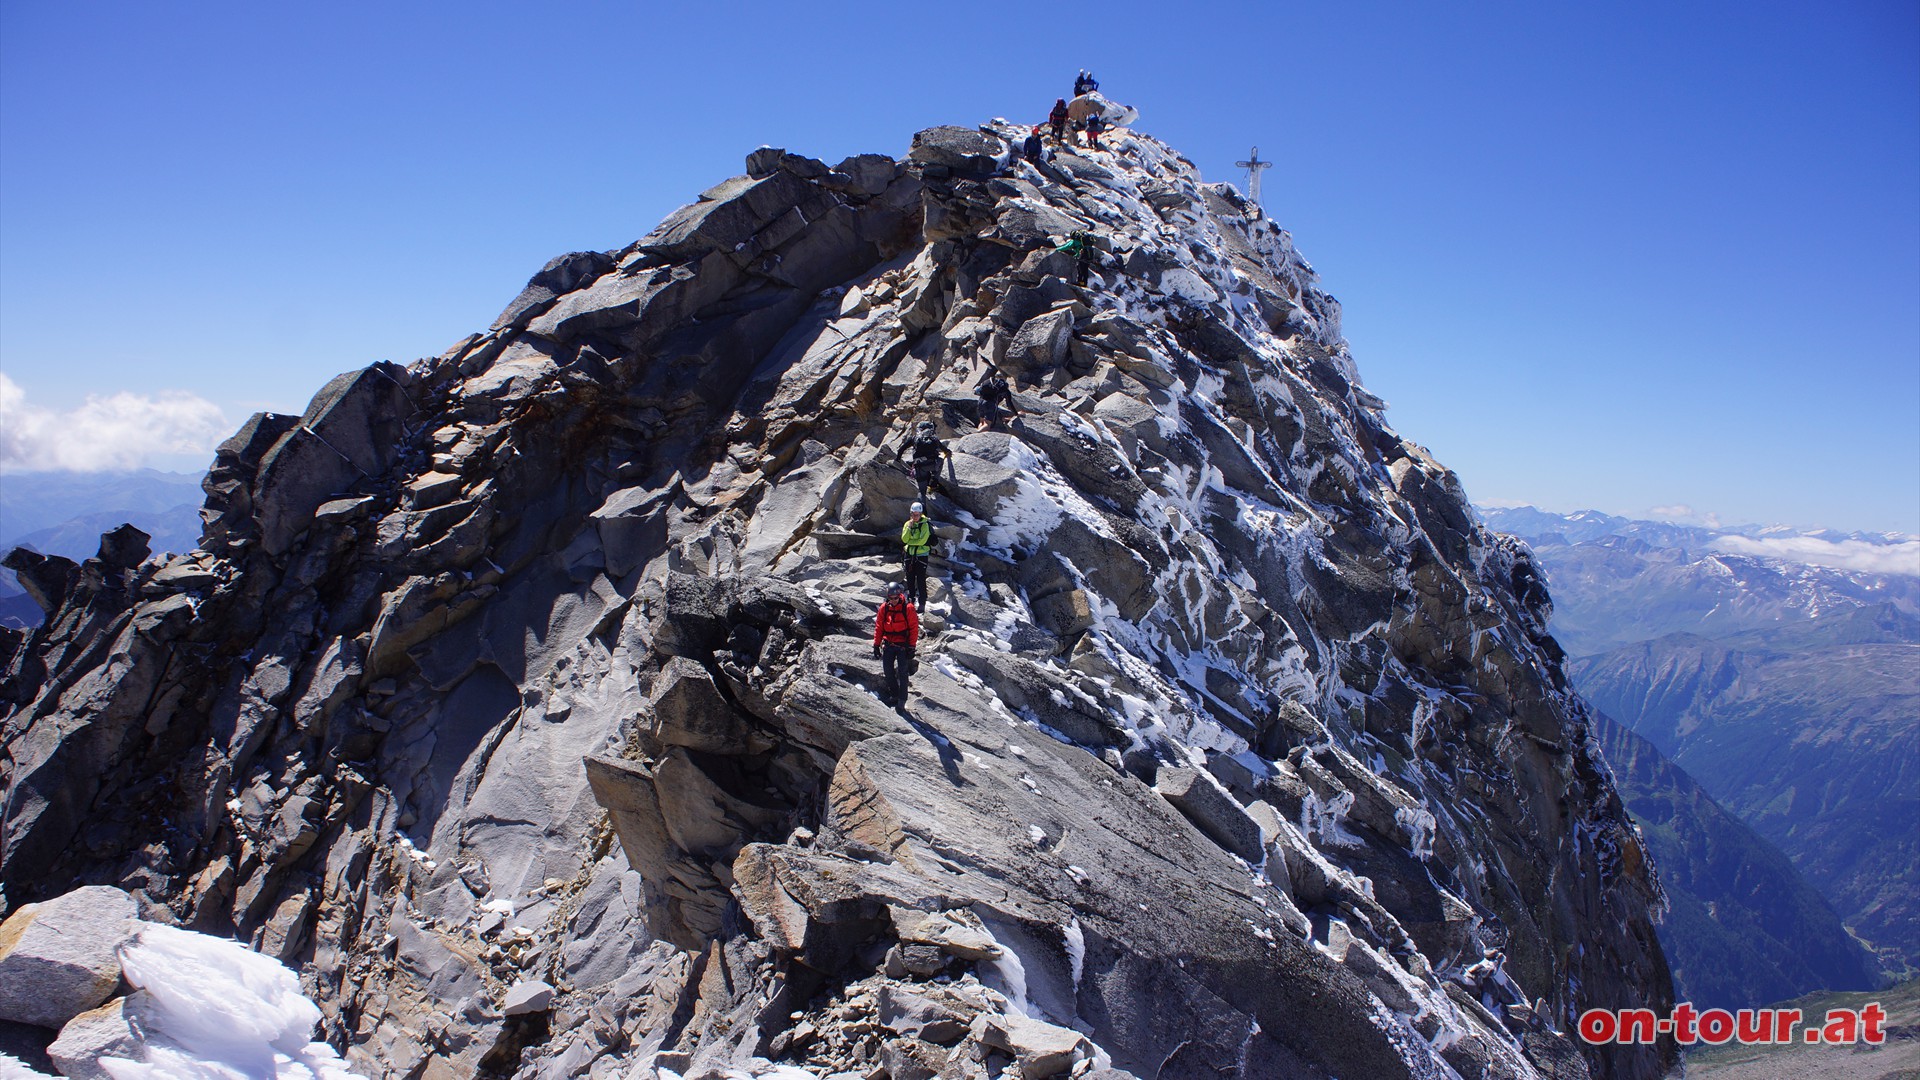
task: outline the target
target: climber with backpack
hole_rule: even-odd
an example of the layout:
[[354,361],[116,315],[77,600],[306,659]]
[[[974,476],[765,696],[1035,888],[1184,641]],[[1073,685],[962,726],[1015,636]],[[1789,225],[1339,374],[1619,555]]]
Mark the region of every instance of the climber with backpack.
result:
[[950,458],[951,452],[937,436],[934,423],[924,420],[917,425],[916,433],[907,441],[904,454],[896,455],[907,459],[909,473],[913,478],[923,500],[929,497],[931,491],[936,489],[940,462],[943,457]]
[[1003,410],[1011,416],[1018,413],[1011,388],[1003,375],[996,369],[991,369],[976,389],[976,395],[981,404],[979,425],[984,428],[992,428]]
[[1086,230],[1075,230],[1056,248],[1057,252],[1068,254],[1076,260],[1076,285],[1085,288],[1090,269],[1097,255],[1093,238]]
[[907,699],[909,669],[915,654],[919,635],[918,614],[906,598],[906,587],[898,582],[888,586],[886,597],[876,614],[873,648],[875,656],[881,658],[884,683],[883,700],[896,707],[904,705]]
[[1086,133],[1088,149],[1099,149],[1099,136],[1105,128],[1105,123],[1099,112],[1089,113],[1084,122],[1084,129]]
[[925,516],[923,503],[915,501],[910,508],[910,516],[900,532],[905,554],[905,585],[909,601],[917,609],[924,607],[927,599],[927,564],[932,548],[932,527],[930,519]]
[[1057,100],[1048,117],[1056,145],[1065,145],[1066,141],[1065,132],[1069,117],[1069,112],[1066,99],[1062,98]]

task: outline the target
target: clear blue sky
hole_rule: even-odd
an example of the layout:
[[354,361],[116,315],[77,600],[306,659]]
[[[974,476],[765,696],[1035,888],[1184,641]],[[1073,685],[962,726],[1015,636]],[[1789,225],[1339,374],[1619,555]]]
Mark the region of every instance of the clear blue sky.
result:
[[1004,116],[1037,121],[1081,65],[1219,181],[1255,142],[1271,160],[1264,201],[1341,300],[1362,377],[1393,404],[1394,425],[1460,473],[1473,497],[1634,514],[1682,503],[1727,519],[1920,532],[1920,5],[1910,0],[1838,0],[1834,3],[855,5],[33,3],[0,1],[0,369],[44,431],[90,394],[188,392],[216,403],[228,428],[259,407],[293,412],[336,371],[436,353],[489,320],[552,254],[626,244],[767,142],[828,159],[871,149],[901,154],[916,128]]

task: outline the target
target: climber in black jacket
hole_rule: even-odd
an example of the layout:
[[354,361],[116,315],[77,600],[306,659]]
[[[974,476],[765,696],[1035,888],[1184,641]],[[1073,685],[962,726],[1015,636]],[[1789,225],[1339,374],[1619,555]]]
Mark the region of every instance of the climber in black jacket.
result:
[[918,424],[916,432],[896,456],[907,461],[910,474],[918,487],[923,500],[938,486],[937,480],[941,459],[951,457],[951,452],[938,437],[932,421],[922,421]]
[[1003,375],[996,369],[992,369],[977,387],[976,394],[981,404],[979,425],[988,429],[994,426],[1002,410],[1011,415],[1017,415],[1018,411],[1011,388]]
[[1057,145],[1065,145],[1065,131],[1069,118],[1069,111],[1066,99],[1057,99],[1049,115],[1048,120],[1051,125],[1054,140]]

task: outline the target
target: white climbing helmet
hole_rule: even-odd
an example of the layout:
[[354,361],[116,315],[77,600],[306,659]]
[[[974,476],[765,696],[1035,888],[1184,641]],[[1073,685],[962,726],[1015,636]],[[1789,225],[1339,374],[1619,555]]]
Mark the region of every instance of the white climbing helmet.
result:
[[910,512],[915,514],[924,513],[924,506],[922,502],[916,501],[910,505]]

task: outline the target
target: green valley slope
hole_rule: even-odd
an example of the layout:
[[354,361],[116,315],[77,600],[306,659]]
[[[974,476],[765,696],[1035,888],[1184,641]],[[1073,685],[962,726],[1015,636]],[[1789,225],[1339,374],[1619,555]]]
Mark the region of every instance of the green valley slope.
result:
[[1717,801],[1786,853],[1800,873],[1833,904],[1856,934],[1870,942],[1896,971],[1920,958],[1920,766],[1920,619],[1881,605],[1713,641],[1691,635],[1672,635],[1570,663],[1575,680],[1589,701],[1650,741],[1693,776]]
[[1670,905],[1659,935],[1675,972],[1676,996],[1708,1007],[1747,1008],[1817,990],[1866,990],[1879,983],[1879,964],[1846,930],[1833,908],[1797,874],[1784,854],[1724,810],[1685,772],[1663,756],[1651,743],[1603,715],[1595,728],[1625,802],[1645,836],[1661,874]]

